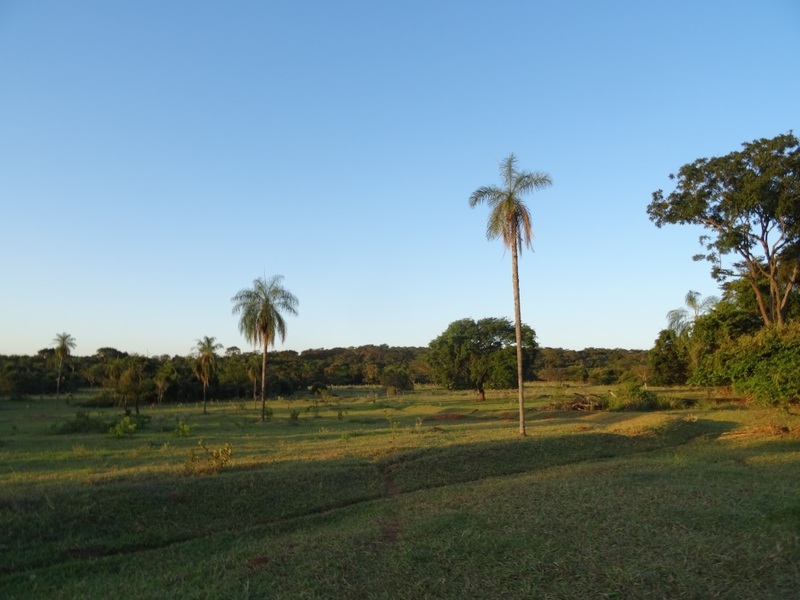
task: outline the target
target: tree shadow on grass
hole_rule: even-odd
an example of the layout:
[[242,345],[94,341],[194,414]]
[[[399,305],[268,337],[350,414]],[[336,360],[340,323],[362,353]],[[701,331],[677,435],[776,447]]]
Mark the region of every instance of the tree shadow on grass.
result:
[[210,477],[166,477],[154,480],[122,481],[101,486],[63,487],[0,503],[0,545],[10,559],[0,573],[20,573],[30,569],[85,559],[139,552],[224,532],[246,531],[255,527],[292,528],[309,518],[334,518],[337,510],[382,501],[409,492],[595,460],[624,457],[685,444],[700,436],[717,437],[735,427],[734,423],[678,417],[634,435],[585,431],[577,433],[430,447],[395,453],[376,460],[347,458],[271,463],[261,468],[235,469]]
[[685,444],[699,437],[716,438],[735,427],[736,423],[692,418],[676,418],[631,435],[586,431],[556,436],[532,436],[504,441],[483,442],[418,449],[400,453],[380,459],[387,469],[391,469],[395,484],[401,493],[494,477],[534,471],[581,462],[633,455]]

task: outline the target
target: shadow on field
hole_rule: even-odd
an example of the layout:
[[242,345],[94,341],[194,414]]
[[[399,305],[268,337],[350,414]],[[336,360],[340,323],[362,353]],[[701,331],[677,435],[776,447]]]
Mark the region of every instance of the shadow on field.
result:
[[566,434],[424,448],[385,456],[379,459],[357,458],[272,463],[257,469],[232,469],[215,476],[193,477],[167,477],[142,481],[124,481],[95,486],[63,486],[58,489],[14,496],[0,493],[0,548],[3,558],[0,574],[12,575],[60,564],[74,564],[88,558],[108,557],[166,547],[188,540],[267,527],[272,531],[293,529],[323,514],[327,522],[338,517],[337,509],[353,506],[375,511],[374,500],[390,499],[399,494],[492,477],[536,471],[567,464],[625,456],[681,445],[701,436],[716,437],[733,428],[733,423],[677,417],[634,435],[586,431]]
[[395,485],[400,493],[499,476],[541,470],[551,467],[586,461],[612,458],[681,445],[699,437],[716,438],[735,427],[736,423],[690,418],[675,418],[658,426],[643,430],[634,435],[585,431],[577,434],[538,437],[534,435],[506,441],[486,442],[418,449],[386,457],[380,461],[391,473]]

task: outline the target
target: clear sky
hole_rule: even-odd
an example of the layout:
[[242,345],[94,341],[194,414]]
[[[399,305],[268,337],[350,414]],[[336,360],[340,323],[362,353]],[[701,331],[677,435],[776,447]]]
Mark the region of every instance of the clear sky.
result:
[[541,346],[649,348],[690,288],[706,295],[719,293],[706,263],[693,263],[699,232],[678,226],[656,229],[644,212],[654,189],[671,190],[668,174],[697,158],[730,153],[746,141],[800,130],[800,4],[797,0],[543,1],[412,0],[213,1],[0,0],[0,354],[33,354],[64,331],[76,338],[78,356],[106,346],[149,355],[188,354],[202,335],[249,350],[231,313],[231,297],[261,275],[283,274],[285,286],[299,298],[299,317],[289,319],[285,350],[373,345],[425,346],[457,318],[513,317],[510,258],[499,241],[485,240],[486,207],[468,208],[468,196],[480,185],[500,184],[497,164],[512,151],[523,169],[550,173],[554,185],[526,198],[534,219],[534,251],[521,255],[522,320],[534,328]]

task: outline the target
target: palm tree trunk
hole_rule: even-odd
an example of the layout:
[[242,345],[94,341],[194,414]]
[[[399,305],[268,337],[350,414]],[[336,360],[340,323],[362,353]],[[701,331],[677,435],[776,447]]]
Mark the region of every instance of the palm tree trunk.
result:
[[262,402],[261,409],[261,423],[265,422],[266,394],[266,362],[268,346],[268,341],[266,336],[264,336],[264,345],[262,359],[261,386],[261,398]]
[[203,383],[203,415],[207,414],[206,405],[206,396],[207,384],[204,380]]
[[59,359],[59,367],[57,377],[57,402],[58,402],[60,391],[60,382],[61,378],[63,361],[63,357]]
[[519,407],[519,432],[520,436],[526,437],[524,397],[524,389],[523,372],[521,318],[518,267],[518,241],[515,236],[512,246],[512,278],[514,298],[515,326],[517,358],[518,389]]

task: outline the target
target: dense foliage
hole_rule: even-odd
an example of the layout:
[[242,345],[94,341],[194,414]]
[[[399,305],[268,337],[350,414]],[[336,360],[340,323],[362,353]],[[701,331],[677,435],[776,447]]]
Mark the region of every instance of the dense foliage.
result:
[[781,328],[773,326],[764,328],[753,334],[743,335],[722,345],[718,350],[707,355],[692,377],[694,382],[719,385],[730,385],[738,393],[750,396],[758,402],[768,404],[781,404],[788,401],[800,399],[800,321],[795,321]]
[[[665,224],[689,224],[702,226],[707,231],[699,238],[706,252],[694,256],[695,260],[707,259],[712,265],[712,275],[720,282],[737,279],[747,282],[756,301],[760,315],[766,325],[782,325],[786,320],[791,297],[800,277],[800,146],[800,141],[790,133],[770,139],[761,139],[743,144],[743,149],[721,157],[702,158],[680,168],[677,175],[669,175],[677,181],[675,190],[665,197],[662,190],[656,190],[647,211],[652,221],[659,227]],[[728,266],[725,261],[731,254],[735,261]]]
[[[358,347],[271,352],[266,384],[271,397],[288,396],[298,391],[323,389],[327,386],[358,385],[382,386],[391,393],[409,389],[415,384],[436,384],[430,349],[417,347],[396,347],[370,345]],[[145,357],[105,347],[90,356],[71,356],[64,362],[61,389],[68,394],[83,389],[97,389],[99,402],[136,410],[137,405],[202,402],[204,383],[196,376],[197,358],[193,356],[169,356]],[[613,384],[634,374],[644,383],[647,376],[647,351],[636,350],[588,348],[583,350],[535,347],[535,353],[526,354],[525,371],[526,380],[565,381],[569,380],[600,384]],[[33,356],[0,356],[0,396],[41,395],[55,393],[59,362],[52,349],[44,349]],[[256,398],[260,390],[262,356],[256,352],[242,352],[236,347],[229,347],[216,360],[216,368],[209,380],[208,400]],[[513,388],[515,384],[515,361],[513,349],[507,347],[502,353],[483,362],[489,366],[488,388]]]
[[[517,353],[515,327],[510,320],[502,318],[487,318],[476,321],[467,318],[452,322],[443,333],[430,343],[428,359],[434,381],[448,389],[475,389],[483,400],[485,387],[509,389],[517,383]],[[523,349],[523,373],[529,380],[533,378],[532,367],[536,351],[535,332],[523,323],[522,328]]]
[[[61,386],[61,392],[73,392],[86,388],[103,390],[100,401],[133,408],[140,403],[181,402],[197,402],[203,399],[203,382],[197,375],[198,356],[169,356],[147,357],[130,354],[111,348],[101,348],[92,356],[72,356],[64,362]],[[317,383],[324,385],[384,385],[399,390],[406,389],[413,383],[429,383],[428,368],[423,358],[425,348],[401,348],[383,345],[352,348],[314,349],[301,352],[283,351],[271,353],[269,367],[266,377],[268,393],[273,397],[280,395],[286,396]],[[59,362],[52,349],[45,349],[33,356],[0,356],[0,396],[55,393]],[[214,371],[209,373],[207,394],[210,401],[253,397],[261,379],[261,354],[242,352],[236,347],[230,347],[220,356],[216,357]]]
[[[771,139],[762,139],[743,144],[743,149],[718,158],[699,159],[682,167],[676,177],[676,189],[666,197],[661,190],[656,191],[647,212],[658,227],[668,223],[701,225],[707,231],[700,239],[706,251],[694,258],[712,262],[712,275],[722,284],[723,298],[707,311],[696,311],[692,322],[673,319],[680,311],[670,311],[669,328],[661,332],[651,353],[651,382],[667,384],[688,382],[701,385],[725,385],[756,401],[773,404],[800,400],[800,297],[798,291],[800,272],[800,142],[791,132]],[[725,264],[729,255],[736,258],[730,265]],[[698,300],[692,291],[687,299]]]
[[643,383],[648,382],[648,351],[641,350],[590,348],[575,350],[559,348],[540,348],[533,365],[538,379],[553,382],[578,381],[601,385],[615,384],[625,378],[637,378]]

